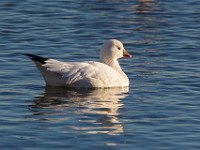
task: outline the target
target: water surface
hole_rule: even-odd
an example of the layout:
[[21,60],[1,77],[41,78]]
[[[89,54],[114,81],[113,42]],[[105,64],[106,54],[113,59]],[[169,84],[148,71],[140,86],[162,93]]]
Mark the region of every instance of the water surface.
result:
[[[122,0],[110,1],[105,0],[73,1],[57,1],[25,0],[21,1],[3,0],[0,4],[0,68],[0,135],[0,149],[121,149],[131,150],[136,149],[177,149],[200,149],[200,118],[200,100],[200,69],[199,65],[200,47],[200,18],[200,2],[193,0],[169,1],[149,0],[126,1]],[[130,80],[130,87],[126,89],[84,90],[73,90],[45,87],[43,79],[31,61],[19,53],[31,53],[64,61],[74,61],[93,60],[98,61],[99,48],[104,41],[110,38],[115,38],[120,40],[124,43],[124,47],[133,55],[133,59],[121,59],[120,63]]]

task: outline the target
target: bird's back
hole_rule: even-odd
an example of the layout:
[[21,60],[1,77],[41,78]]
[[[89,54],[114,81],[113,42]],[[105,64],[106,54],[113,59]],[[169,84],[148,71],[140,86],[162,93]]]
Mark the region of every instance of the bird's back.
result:
[[62,62],[52,59],[48,59],[45,64],[36,63],[37,66],[41,72],[45,80],[47,85],[54,86],[60,86],[75,87],[94,88],[117,87],[128,86],[126,79],[125,79],[114,69],[105,64],[98,62],[91,61],[79,62],[69,62],[71,63]]

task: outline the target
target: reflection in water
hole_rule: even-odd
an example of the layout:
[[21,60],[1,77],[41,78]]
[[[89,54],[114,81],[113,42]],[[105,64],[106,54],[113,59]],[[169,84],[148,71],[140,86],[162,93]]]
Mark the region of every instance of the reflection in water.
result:
[[[84,89],[76,89],[76,90],[61,88],[52,88],[46,87],[43,95],[34,98],[33,102],[34,104],[29,106],[29,109],[33,112],[34,118],[37,118],[37,120],[43,120],[52,122],[61,123],[60,127],[61,126],[67,126],[74,130],[82,130],[88,133],[95,134],[99,133],[103,133],[115,135],[123,132],[123,127],[119,119],[119,113],[118,111],[123,105],[119,99],[126,97],[128,90],[128,88],[101,89],[92,90]],[[73,124],[74,120],[78,121]]]
[[[160,8],[158,3],[156,1],[152,0],[137,0],[137,5],[134,5],[133,7],[133,11],[135,15],[134,18],[135,23],[137,26],[137,32],[140,32],[141,37],[138,36],[139,40],[138,39],[138,44],[142,44],[143,46],[149,48],[144,50],[146,52],[155,52],[155,50],[151,48],[153,47],[157,44],[157,40],[161,39],[160,38],[158,34],[158,28],[163,22],[161,18],[157,14],[159,14],[159,12]],[[159,19],[157,18],[159,17]]]
[[139,4],[135,6],[134,10],[135,10],[136,13],[151,13],[156,7],[156,5],[153,0],[138,0]]

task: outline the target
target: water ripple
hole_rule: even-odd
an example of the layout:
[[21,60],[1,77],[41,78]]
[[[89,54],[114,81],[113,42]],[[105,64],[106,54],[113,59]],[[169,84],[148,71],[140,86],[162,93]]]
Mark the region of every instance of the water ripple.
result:
[[[0,148],[5,149],[111,149],[199,149],[199,120],[200,113],[199,108],[200,89],[199,82],[200,71],[199,66],[199,47],[200,23],[199,19],[200,9],[198,1],[192,0],[172,1],[142,0],[132,1],[128,0],[102,1],[93,0],[85,1],[64,0],[53,1],[29,0],[17,1],[8,0],[0,2],[0,44],[1,48],[0,55],[0,101],[1,124],[0,133],[1,137]],[[102,43],[108,38],[116,38],[122,41],[126,49],[134,56],[130,60],[120,60],[123,69],[127,74],[130,80],[130,86],[128,90],[98,91],[78,91],[58,89],[46,89],[42,78],[32,62],[18,53],[32,53],[65,61],[98,60],[99,49]]]

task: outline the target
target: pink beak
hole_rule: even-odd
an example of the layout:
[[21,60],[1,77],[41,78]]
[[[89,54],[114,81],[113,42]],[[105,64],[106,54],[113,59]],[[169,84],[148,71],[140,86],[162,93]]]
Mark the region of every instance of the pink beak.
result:
[[132,55],[130,54],[124,49],[123,52],[123,57],[130,58],[132,58]]

